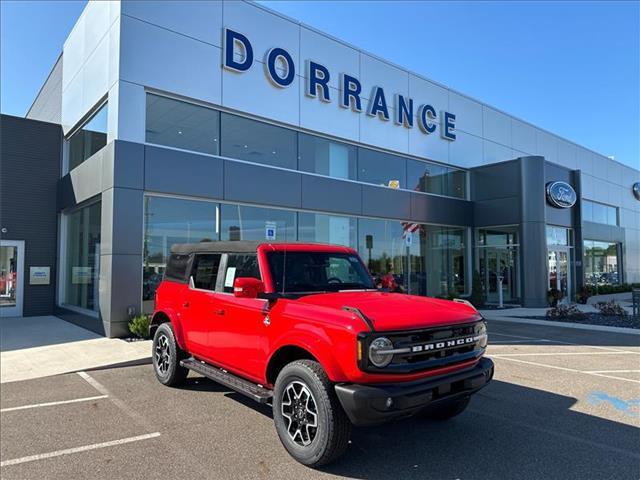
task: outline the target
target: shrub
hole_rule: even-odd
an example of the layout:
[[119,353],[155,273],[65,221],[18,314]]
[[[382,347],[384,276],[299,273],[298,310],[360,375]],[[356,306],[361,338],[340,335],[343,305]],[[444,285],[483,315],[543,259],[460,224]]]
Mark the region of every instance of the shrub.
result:
[[482,307],[485,303],[486,299],[482,283],[482,279],[479,272],[477,270],[473,272],[472,281],[472,288],[471,295],[469,299],[472,304],[477,308]]
[[547,310],[546,317],[552,319],[564,319],[583,320],[587,318],[587,315],[578,309],[578,308],[575,304],[568,305],[562,304],[564,305],[558,305]]
[[563,295],[561,291],[555,288],[553,288],[547,291],[547,298],[548,302],[551,307],[556,307],[558,304],[559,300],[563,298]]
[[131,319],[128,326],[131,333],[140,338],[144,339],[149,338],[149,327],[151,319],[149,315],[142,314],[134,317]]
[[597,293],[597,289],[595,286],[591,285],[584,285],[580,290],[580,291],[577,295],[577,302],[581,304],[586,304],[589,297],[593,296]]
[[594,305],[599,311],[600,314],[604,316],[626,316],[627,314],[623,307],[618,304],[615,300],[610,300],[608,301],[598,302]]

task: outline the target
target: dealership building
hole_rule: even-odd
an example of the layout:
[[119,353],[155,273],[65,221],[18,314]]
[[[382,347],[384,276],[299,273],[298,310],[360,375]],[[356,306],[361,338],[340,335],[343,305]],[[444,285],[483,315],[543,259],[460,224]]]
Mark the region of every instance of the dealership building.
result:
[[483,288],[487,302],[546,307],[549,290],[556,289],[565,301],[573,301],[583,286],[640,282],[640,171],[594,152],[424,77],[428,72],[411,72],[260,5],[241,1],[162,2],[142,1],[96,2],[89,2],[66,40],[61,54],[25,118],[2,116],[0,298],[2,316],[52,314],[109,336],[125,336],[130,315],[153,311],[154,296],[172,244],[208,240],[260,240],[326,242],[355,247],[376,277],[392,271],[405,293],[444,297],[470,295],[473,285]]

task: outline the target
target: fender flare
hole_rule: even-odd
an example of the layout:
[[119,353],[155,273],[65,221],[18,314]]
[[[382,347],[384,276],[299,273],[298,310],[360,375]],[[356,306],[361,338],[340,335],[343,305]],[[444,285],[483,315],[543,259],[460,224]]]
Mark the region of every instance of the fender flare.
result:
[[181,321],[180,323],[179,315],[174,309],[170,308],[166,308],[154,312],[153,316],[151,320],[150,327],[158,325],[163,322],[158,321],[157,318],[161,315],[168,317],[173,329],[177,344],[182,350],[186,350],[184,336]]

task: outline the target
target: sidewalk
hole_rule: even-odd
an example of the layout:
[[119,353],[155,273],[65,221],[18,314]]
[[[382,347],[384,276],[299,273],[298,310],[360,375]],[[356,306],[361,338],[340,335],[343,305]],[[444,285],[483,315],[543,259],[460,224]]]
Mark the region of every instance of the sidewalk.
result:
[[151,341],[127,342],[120,339],[109,339],[52,316],[22,317],[0,318],[0,383],[31,379],[128,362],[148,359],[151,354]]

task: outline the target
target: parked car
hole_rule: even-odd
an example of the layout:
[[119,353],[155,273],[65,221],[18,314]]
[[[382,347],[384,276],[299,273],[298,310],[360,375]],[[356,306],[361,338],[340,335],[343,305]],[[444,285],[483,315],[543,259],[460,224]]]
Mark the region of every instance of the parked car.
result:
[[150,327],[155,375],[163,385],[178,386],[192,370],[260,402],[272,404],[275,427],[283,445],[297,461],[315,468],[340,456],[347,448],[352,425],[372,425],[416,414],[445,420],[465,411],[471,396],[490,382],[494,370],[492,360],[483,357],[487,342],[486,323],[469,302],[454,302],[377,290],[362,260],[353,249],[341,246],[294,243],[265,243],[238,241],[174,245],[163,280],[157,290],[156,307]]

